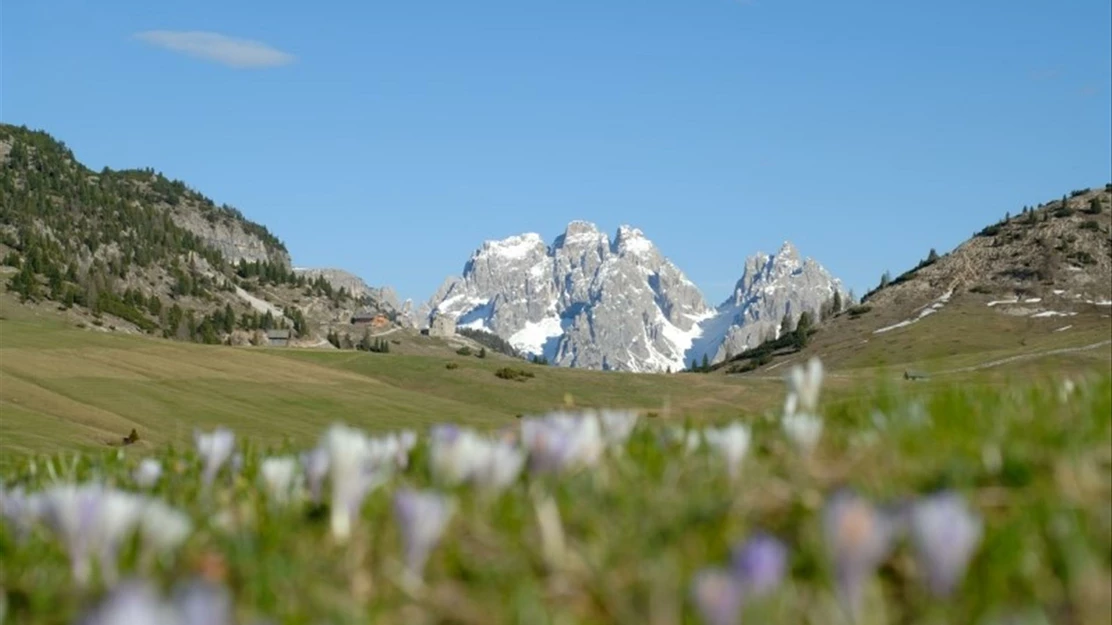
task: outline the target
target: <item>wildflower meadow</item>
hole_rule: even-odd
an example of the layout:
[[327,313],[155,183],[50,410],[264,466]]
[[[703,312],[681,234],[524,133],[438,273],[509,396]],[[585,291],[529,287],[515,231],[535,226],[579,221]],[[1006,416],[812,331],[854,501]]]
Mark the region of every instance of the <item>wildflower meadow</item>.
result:
[[573,408],[521,418],[489,432],[444,423],[422,431],[367,432],[336,420],[313,445],[262,448],[226,428],[195,432],[192,446],[167,447],[147,456],[129,448],[20,458],[0,475],[0,622],[181,625],[500,623],[557,624],[1012,624],[1107,622],[1112,609],[1112,379],[1107,375],[986,385],[865,386],[849,400],[822,403],[823,365],[814,359],[785,375],[786,401],[778,411],[713,422],[668,419],[635,411]]

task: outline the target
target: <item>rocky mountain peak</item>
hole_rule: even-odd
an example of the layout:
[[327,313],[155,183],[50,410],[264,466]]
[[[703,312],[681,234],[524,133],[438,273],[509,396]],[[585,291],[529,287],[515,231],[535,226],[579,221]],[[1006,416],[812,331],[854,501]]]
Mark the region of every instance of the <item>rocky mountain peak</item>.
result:
[[649,239],[648,240],[640,229],[627,225],[621,225],[613,242],[613,250],[619,254],[648,254],[657,250],[654,245]]
[[843,301],[849,302],[849,296],[843,285],[818,263],[810,258],[803,258],[796,247],[787,240],[775,255],[759,252],[746,259],[742,276],[735,285],[733,294],[717,307],[715,318],[707,322],[700,340],[694,347],[693,357],[700,358],[705,354],[711,362],[717,362],[760,344],[763,340],[776,337],[785,314],[795,323],[805,311],[817,316],[824,304],[833,299],[835,292],[839,293]]
[[556,364],[597,368],[649,371],[681,368],[697,322],[710,312],[698,289],[673,265],[663,257],[639,228],[621,226],[612,240],[592,222],[573,220],[549,247],[534,233],[484,243],[465,265],[462,276],[448,279],[425,309],[431,314],[452,315],[461,326],[487,330],[500,335],[526,354],[543,355]]

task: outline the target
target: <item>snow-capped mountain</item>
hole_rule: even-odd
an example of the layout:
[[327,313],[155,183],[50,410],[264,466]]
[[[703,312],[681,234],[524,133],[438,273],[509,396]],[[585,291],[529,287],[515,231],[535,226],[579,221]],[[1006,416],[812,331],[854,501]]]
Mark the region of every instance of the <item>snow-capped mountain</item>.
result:
[[789,243],[776,256],[758,255],[749,259],[733,296],[716,309],[709,308],[698,288],[636,228],[621,225],[613,240],[591,223],[575,220],[549,246],[539,234],[529,233],[484,243],[466,263],[462,276],[448,279],[423,309],[425,319],[440,313],[455,318],[458,326],[485,330],[499,335],[528,355],[542,355],[555,365],[634,371],[676,371],[686,368],[693,358],[718,360],[757,344],[770,329],[774,335],[786,311],[796,318],[805,310],[816,311],[841,285],[811,259],[803,260]]
[[487,330],[502,337],[527,354],[545,356],[553,364],[600,369],[639,371],[679,370],[697,332],[698,323],[714,314],[695,285],[657,250],[640,230],[622,225],[613,240],[593,224],[575,220],[548,246],[539,234],[530,233],[484,243],[465,265],[462,277],[448,279],[430,302],[430,313],[450,314],[460,326]]
[[841,301],[848,305],[851,297],[840,282],[812,258],[801,258],[796,248],[786,241],[776,254],[757,253],[746,260],[742,276],[735,285],[733,294],[717,307],[715,315],[701,323],[699,336],[692,346],[688,356],[688,363],[693,358],[700,360],[705,353],[710,362],[719,362],[760,344],[763,340],[778,337],[781,323],[785,315],[790,315],[793,325],[804,312],[810,312],[813,318],[818,319],[821,307],[834,298],[835,292],[839,293]]

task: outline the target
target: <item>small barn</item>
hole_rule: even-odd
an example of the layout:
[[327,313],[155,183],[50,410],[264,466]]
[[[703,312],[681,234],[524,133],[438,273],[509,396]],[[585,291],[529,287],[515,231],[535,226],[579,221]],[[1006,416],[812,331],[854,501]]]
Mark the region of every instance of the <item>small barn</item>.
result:
[[391,324],[390,319],[384,314],[377,312],[360,312],[352,316],[350,323],[356,326],[368,326],[376,330],[385,329]]
[[292,330],[288,329],[272,329],[266,331],[267,345],[274,347],[289,347],[292,337]]

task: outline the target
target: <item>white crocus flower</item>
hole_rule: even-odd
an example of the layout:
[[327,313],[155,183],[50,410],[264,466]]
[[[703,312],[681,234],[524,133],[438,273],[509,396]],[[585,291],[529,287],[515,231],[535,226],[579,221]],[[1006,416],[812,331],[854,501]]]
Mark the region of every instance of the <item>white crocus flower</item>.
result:
[[482,462],[487,449],[479,435],[468,429],[450,425],[440,425],[432,428],[429,435],[429,467],[433,477],[436,481],[448,486],[454,486],[470,480]]
[[142,489],[149,489],[154,487],[160,479],[162,472],[162,466],[159,460],[152,458],[143,458],[133,473],[133,479],[137,486]]
[[805,366],[794,366],[787,377],[789,388],[781,424],[782,430],[803,454],[812,454],[820,439],[823,429],[823,422],[817,411],[819,395],[823,377],[823,368],[821,362],[817,357],[812,357]]
[[794,413],[796,409],[808,413],[813,414],[817,412],[818,400],[821,389],[824,373],[821,361],[816,357],[812,357],[805,366],[796,365],[790,371],[787,378],[789,386],[789,394],[795,396],[796,400],[786,413]]
[[607,445],[612,448],[619,448],[627,443],[639,419],[639,415],[636,411],[626,410],[601,410],[598,415],[602,428],[603,437]]
[[823,422],[821,418],[809,413],[796,413],[783,416],[781,423],[783,430],[790,440],[805,454],[811,454],[820,440],[823,429]]
[[383,482],[388,474],[380,465],[375,464],[370,441],[362,431],[340,424],[335,424],[325,434],[321,445],[328,450],[332,491],[331,508],[331,531],[336,540],[343,542],[349,538],[364,498],[369,491]]
[[526,456],[524,452],[513,445],[500,441],[488,441],[484,443],[486,450],[482,462],[477,466],[472,478],[479,487],[488,491],[499,492],[513,484],[518,478],[524,466]]
[[193,527],[190,517],[183,512],[159,500],[150,500],[142,510],[140,522],[140,534],[147,549],[154,553],[168,553],[178,548],[191,534]]
[[738,475],[741,465],[748,452],[751,441],[751,435],[750,428],[741,422],[734,422],[729,425],[719,428],[709,428],[703,431],[703,435],[709,448],[725,460],[730,477],[735,479]]
[[261,462],[259,469],[259,478],[267,492],[269,498],[276,503],[284,505],[289,502],[299,482],[298,465],[297,459],[291,456],[267,458]]
[[202,483],[206,486],[211,485],[222,466],[231,459],[234,451],[235,437],[233,432],[225,428],[218,428],[209,433],[194,431],[194,438],[198,454],[201,456],[203,464],[202,475]]

